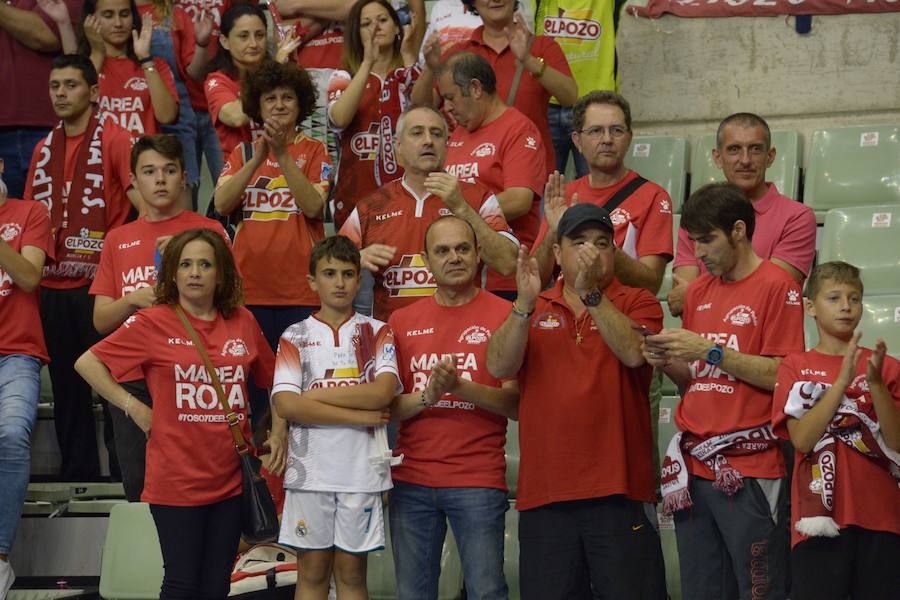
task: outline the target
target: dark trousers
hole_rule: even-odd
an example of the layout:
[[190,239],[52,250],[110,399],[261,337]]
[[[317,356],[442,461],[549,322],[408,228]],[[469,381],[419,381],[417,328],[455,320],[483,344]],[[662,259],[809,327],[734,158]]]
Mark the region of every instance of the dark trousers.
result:
[[666,597],[664,564],[659,535],[648,517],[643,503],[620,496],[610,496],[596,499],[560,502],[520,512],[519,529],[520,553],[519,577],[522,600],[589,600],[593,598],[615,600],[659,600]]
[[792,553],[793,590],[791,600],[883,600],[900,598],[900,536],[887,532],[874,531],[851,526],[840,530],[840,536],[833,538],[821,537],[811,538],[796,545]]
[[[255,317],[264,335],[273,351],[277,351],[279,340],[284,331],[293,324],[305,319],[318,310],[318,306],[256,306],[246,306]],[[269,396],[267,390],[256,387],[251,378],[249,382],[250,408],[251,423],[253,431],[256,432],[269,409]]]
[[[109,411],[112,419],[116,452],[120,467],[125,495],[128,502],[140,502],[140,497],[143,489],[146,464],[146,448],[147,436],[123,410],[109,404]],[[152,401],[144,379],[130,382],[123,382],[122,386],[137,400],[148,406],[152,407]]]
[[183,507],[150,504],[150,508],[158,533],[164,566],[164,573],[160,600],[181,599],[189,600],[226,598],[230,590],[230,575],[237,552],[240,539],[240,519],[241,495],[210,505]]
[[[40,309],[46,345],[50,359],[49,370],[53,389],[55,430],[62,460],[60,475],[61,481],[96,481],[101,479],[91,388],[74,370],[74,362],[100,338],[92,323],[93,298],[88,295],[88,286],[61,290],[42,287]],[[107,403],[103,401],[104,421],[104,437],[110,460],[110,469],[114,479],[118,479],[119,471],[114,448],[112,425]]]

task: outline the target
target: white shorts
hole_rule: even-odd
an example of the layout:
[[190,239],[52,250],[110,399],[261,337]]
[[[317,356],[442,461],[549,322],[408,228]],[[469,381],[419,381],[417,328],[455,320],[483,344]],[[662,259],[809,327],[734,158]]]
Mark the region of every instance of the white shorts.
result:
[[383,549],[385,544],[384,520],[381,493],[316,492],[286,490],[286,494],[278,542],[302,550],[323,550],[335,548],[350,553],[365,553]]

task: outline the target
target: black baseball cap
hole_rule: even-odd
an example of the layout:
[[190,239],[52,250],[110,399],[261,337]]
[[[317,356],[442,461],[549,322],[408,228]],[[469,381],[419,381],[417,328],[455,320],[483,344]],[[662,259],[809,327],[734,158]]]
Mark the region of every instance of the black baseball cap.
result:
[[571,234],[586,225],[591,224],[596,225],[614,235],[614,228],[608,212],[603,208],[593,204],[586,203],[582,204],[575,204],[567,209],[560,220],[557,231],[557,242],[561,241],[562,237],[571,237]]

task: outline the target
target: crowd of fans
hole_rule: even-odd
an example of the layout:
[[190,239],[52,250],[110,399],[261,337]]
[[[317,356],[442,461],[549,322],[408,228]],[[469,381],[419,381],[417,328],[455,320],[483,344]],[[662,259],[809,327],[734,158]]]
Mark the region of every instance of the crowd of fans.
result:
[[[570,36],[569,20],[614,31],[616,2],[438,0],[427,19],[424,0],[278,0],[265,6],[237,0],[16,0],[0,4],[0,82],[8,87],[0,114],[0,599],[14,582],[8,560],[25,496],[42,365],[49,365],[62,481],[100,481],[92,394],[100,397],[112,478],[123,481],[127,500],[149,502],[166,567],[161,598],[224,598],[240,538],[241,470],[225,415],[233,410],[247,439],[255,439],[282,512],[280,542],[298,550],[298,598],[366,598],[366,554],[383,547],[390,527],[399,599],[436,598],[447,523],[457,540],[468,598],[508,598],[503,562],[507,491],[504,451],[508,420],[519,420],[519,586],[523,598],[666,598],[665,574],[655,507],[675,518],[683,598],[900,598],[900,367],[879,339],[858,345],[863,291],[858,269],[842,262],[814,266],[815,215],[765,179],[776,153],[766,120],[749,112],[723,118],[712,155],[726,182],[704,186],[688,198],[673,240],[673,203],[666,190],[624,166],[633,135],[630,104],[616,92],[614,36]],[[655,449],[662,374],[678,386],[677,433],[662,458]],[[674,260],[674,282],[666,305],[682,326],[663,328],[663,308],[657,300],[667,263]],[[804,351],[803,312],[817,320],[819,345]],[[213,198],[198,197],[204,160],[215,184]],[[578,178],[565,181],[570,153]],[[207,372],[200,351],[208,352],[216,373]]]

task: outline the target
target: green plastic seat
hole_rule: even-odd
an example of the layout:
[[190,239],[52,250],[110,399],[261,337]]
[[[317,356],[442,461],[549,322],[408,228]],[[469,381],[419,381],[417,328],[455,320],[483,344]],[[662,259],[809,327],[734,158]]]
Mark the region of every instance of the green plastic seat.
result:
[[[799,192],[801,144],[798,132],[787,130],[776,130],[771,132],[773,146],[776,150],[776,159],[767,170],[766,179],[774,183],[780,192],[796,200]],[[699,139],[692,154],[691,167],[691,194],[705,184],[724,180],[724,176],[712,158],[712,151],[716,143],[716,134],[712,133],[704,136]]]
[[27,488],[26,493],[26,501],[58,503],[64,503],[69,501],[72,497],[73,493],[71,484],[67,483],[30,483]]
[[[680,577],[680,569],[674,525],[674,521],[671,516],[667,517],[661,514],[661,505],[657,505],[657,515],[659,523],[659,530],[665,565],[666,575],[666,583],[669,596],[672,600],[680,600],[681,596]],[[678,430],[675,424],[675,412],[680,398],[676,396],[663,396],[660,406],[658,441],[658,448],[661,456],[664,456],[669,443]]]
[[[873,348],[878,337],[884,339],[886,344],[888,353],[895,358],[900,359],[900,294],[894,295],[882,295],[864,296],[862,317],[858,329],[863,334],[860,344],[869,348]],[[814,320],[808,318],[804,324],[807,346],[811,348],[818,343],[818,334]]]
[[818,130],[813,133],[808,166],[806,171],[804,200],[816,213],[820,224],[829,209],[842,207],[900,203],[900,125],[864,125]]
[[509,420],[507,428],[505,452],[506,466],[506,481],[509,498],[513,499],[517,497],[517,480],[518,476],[520,459],[519,440],[518,434],[519,428],[517,421]]
[[519,547],[518,530],[519,514],[515,507],[515,502],[510,502],[511,505],[505,516],[504,549],[504,573],[508,588],[508,596],[509,600],[519,600],[520,596],[519,571]]
[[826,215],[818,263],[841,260],[860,268],[866,296],[881,294],[900,294],[900,203],[893,205],[877,205],[832,209]]
[[69,501],[66,512],[71,515],[101,515],[110,514],[114,507],[120,504],[127,503],[127,500],[123,498],[117,498],[113,499],[108,498],[104,499],[94,499],[78,500],[74,499]]
[[158,600],[163,576],[163,564],[157,531],[149,509],[149,505],[145,503],[120,503],[111,508],[106,538],[102,552],[99,596],[107,600]]
[[681,215],[679,214],[673,214],[673,233],[672,242],[673,260],[669,261],[666,266],[661,284],[657,296],[658,300],[665,300],[673,284],[673,271],[674,257],[677,246],[677,238]]
[[667,191],[673,202],[673,212],[679,212],[685,197],[688,161],[688,141],[686,137],[672,136],[640,136],[633,138],[631,146],[624,160],[625,165],[647,179],[661,186]]

